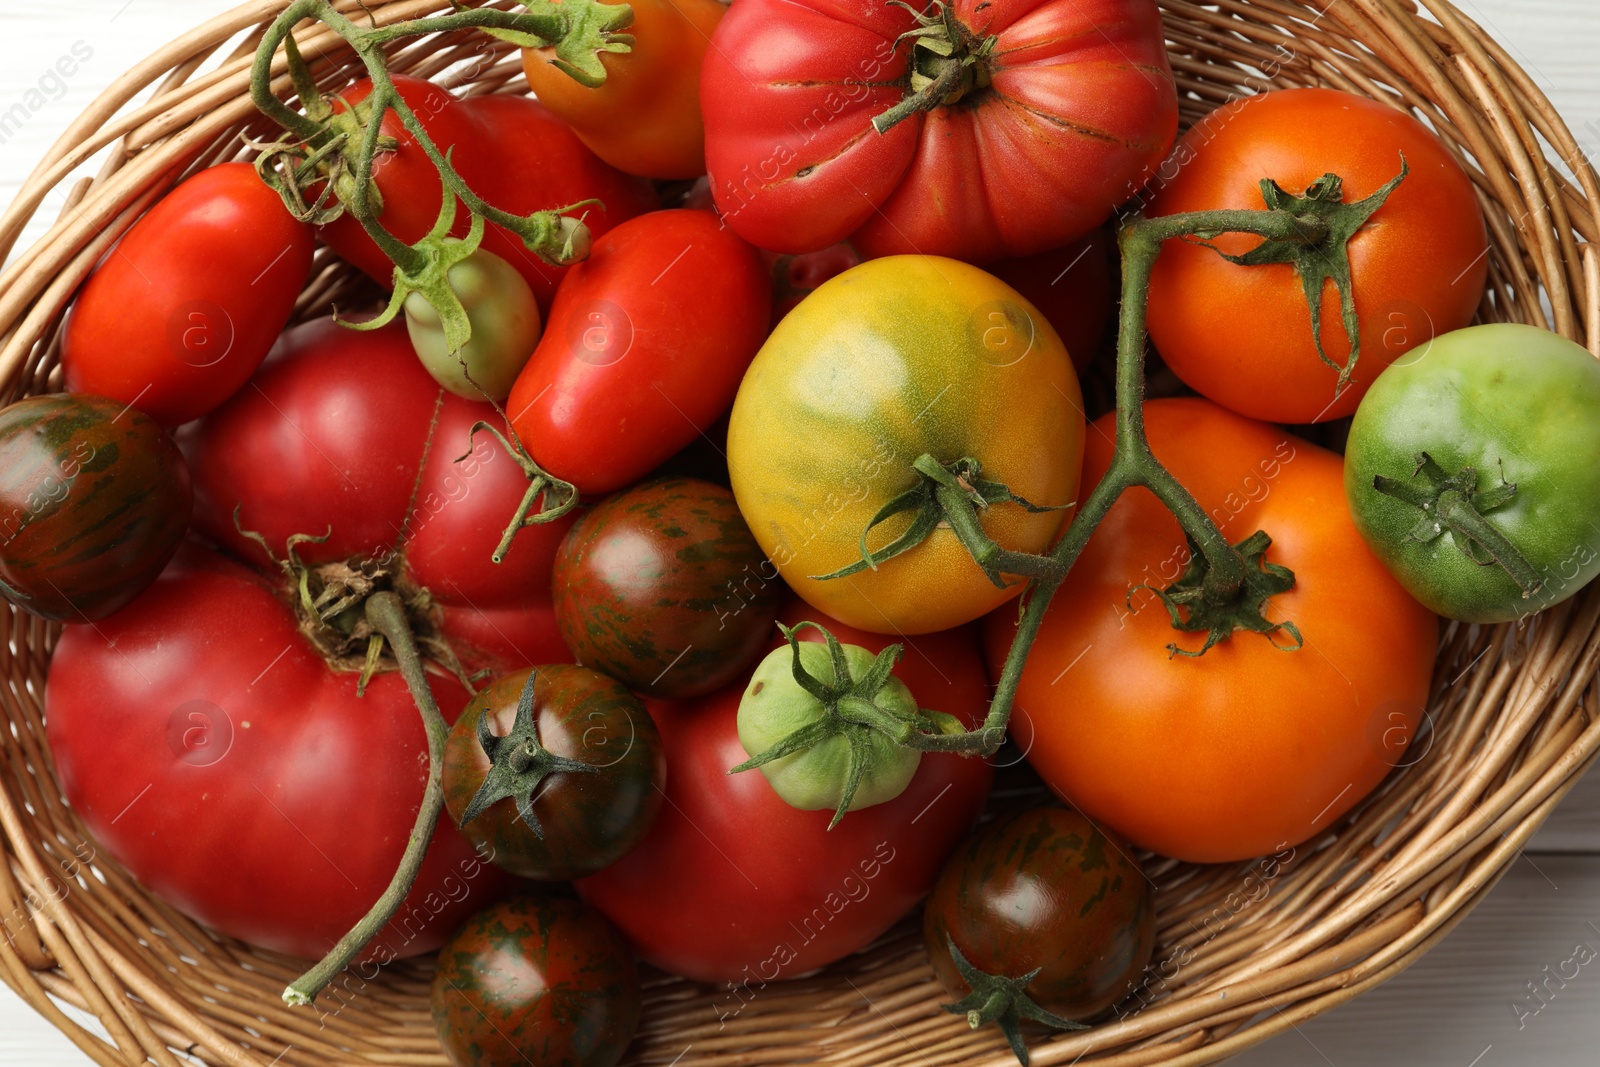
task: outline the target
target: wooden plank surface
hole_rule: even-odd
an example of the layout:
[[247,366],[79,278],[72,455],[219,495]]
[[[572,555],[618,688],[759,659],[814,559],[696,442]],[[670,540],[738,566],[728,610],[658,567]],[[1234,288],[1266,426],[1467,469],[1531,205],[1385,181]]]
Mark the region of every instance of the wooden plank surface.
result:
[[[1574,791],[1485,904],[1427,957],[1388,985],[1238,1058],[1241,1067],[1501,1067],[1566,1067],[1600,1061],[1600,954],[1600,909],[1600,775],[1593,775]],[[50,4],[0,0],[0,113],[12,113],[13,122],[0,124],[0,202],[8,202],[32,166],[69,121],[111,80],[165,41],[232,5],[226,0],[82,0]],[[1551,95],[1586,151],[1600,154],[1600,0],[1458,0],[1459,7],[1505,45]],[[76,1067],[89,1061],[8,990],[0,986],[0,1067]],[[38,235],[59,210],[61,193],[55,193],[23,238],[21,248]]]

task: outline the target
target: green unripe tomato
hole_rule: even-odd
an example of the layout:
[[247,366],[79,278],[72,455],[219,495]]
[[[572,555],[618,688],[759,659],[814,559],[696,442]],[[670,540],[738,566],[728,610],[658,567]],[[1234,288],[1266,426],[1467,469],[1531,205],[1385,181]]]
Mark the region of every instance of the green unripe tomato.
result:
[[[768,750],[798,730],[818,722],[830,713],[823,703],[794,681],[792,650],[786,646],[769,653],[757,667],[743,695],[737,715],[737,731],[744,749],[753,757]],[[845,735],[833,735],[808,748],[759,766],[782,800],[801,810],[836,810],[844,796],[850,770],[851,742]],[[878,731],[860,731],[865,749],[864,772],[847,810],[853,811],[894,799],[906,789],[919,764],[921,752],[900,745]],[[905,716],[918,714],[917,701],[904,683],[891,675],[874,697],[874,703],[889,712]],[[814,677],[830,683],[835,679],[829,649],[820,642],[801,642],[798,649],[802,667]],[[841,646],[852,678],[861,679],[872,669],[875,655],[863,647],[848,644]]]
[[[1418,600],[1442,616],[1469,622],[1503,622],[1531,614],[1571,597],[1600,572],[1600,363],[1580,345],[1527,324],[1488,324],[1450,332],[1402,356],[1379,376],[1354,416],[1346,451],[1345,486],[1355,523],[1371,549]],[[1465,469],[1474,472],[1482,519],[1516,549],[1540,585],[1528,597],[1508,570],[1487,558],[1446,525],[1432,536],[1436,515],[1375,487],[1375,477],[1391,479],[1399,491],[1413,494],[1430,479],[1418,460],[1424,452],[1436,465],[1435,472],[1459,478]]]
[[504,401],[540,339],[541,319],[535,296],[524,278],[501,257],[481,248],[449,269],[448,282],[464,306],[471,324],[471,337],[458,356],[450,351],[439,314],[421,293],[411,293],[404,301],[405,319],[414,350],[431,375],[448,391],[470,399]]

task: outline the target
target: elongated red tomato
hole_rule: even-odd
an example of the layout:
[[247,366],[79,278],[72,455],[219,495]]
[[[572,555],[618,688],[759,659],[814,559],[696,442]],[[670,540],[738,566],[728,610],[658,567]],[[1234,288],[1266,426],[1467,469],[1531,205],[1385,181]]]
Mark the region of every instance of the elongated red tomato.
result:
[[67,391],[95,394],[135,406],[165,426],[176,426],[210,411],[239,389],[257,369],[286,323],[310,269],[314,243],[311,228],[293,217],[247,163],[226,163],[203,170],[174,188],[134,224],[86,281],[73,306],[62,341],[61,359]]
[[[735,717],[749,670],[733,686],[698,701],[647,701],[668,754],[667,802],[643,841],[613,866],[576,884],[581,895],[620,927],[646,960],[671,972],[730,986],[716,1010],[723,1020],[736,1015],[755,991],[772,981],[799,976],[862,948],[910,910],[931,886],[944,859],[964,835],[982,808],[994,771],[988,762],[949,755],[925,755],[906,790],[895,799],[847,814],[830,832],[831,811],[801,811],[783,801],[760,772],[726,773],[749,758],[738,737]],[[988,689],[972,628],[911,637],[896,672],[923,706],[951,713],[971,727],[983,717]],[[780,615],[790,626],[806,618],[826,625],[841,641],[880,651],[892,639],[852,629],[796,603]],[[808,629],[803,640],[821,639]]]
[[[472,189],[490,205],[518,215],[560,208],[594,198],[602,203],[576,209],[596,238],[623,221],[657,206],[650,182],[623,174],[596,157],[569,128],[536,101],[524,96],[493,94],[461,99],[427,80],[395,75],[394,83],[441,151],[450,151],[453,165]],[[375,159],[374,180],[383,202],[382,224],[400,239],[411,244],[428,232],[440,213],[442,188],[437,171],[392,111],[383,121],[383,134],[396,138],[397,148]],[[509,231],[493,223],[486,226],[483,247],[514,265],[533,290],[542,311],[547,310],[565,269],[544,262]],[[388,288],[395,266],[348,213],[319,230],[323,240],[342,257]],[[362,80],[340,94],[345,105],[356,106],[371,93],[370,81]],[[465,237],[471,219],[460,206],[451,235]]]
[[540,344],[514,386],[507,404],[513,427],[536,461],[546,470],[592,494],[612,491],[634,482],[695,439],[729,409],[744,372],[767,334],[772,296],[767,270],[759,253],[706,211],[680,209],[650,213],[625,223],[596,242],[588,260],[571,268],[551,309]]
[[[978,263],[1055,248],[1089,232],[1130,196],[1170,148],[1177,129],[1176,95],[1155,0],[956,0],[949,4],[886,4],[875,0],[739,0],[721,22],[703,64],[701,98],[712,192],[729,225],[761,248],[784,253],[812,252],[847,238],[867,257],[904,253],[945,255]],[[923,80],[913,87],[912,66]]]

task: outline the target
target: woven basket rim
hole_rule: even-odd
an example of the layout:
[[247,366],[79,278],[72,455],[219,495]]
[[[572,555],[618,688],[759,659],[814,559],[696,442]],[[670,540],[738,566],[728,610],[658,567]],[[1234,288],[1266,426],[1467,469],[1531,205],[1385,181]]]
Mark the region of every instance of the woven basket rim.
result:
[[[1150,1005],[1090,1031],[1033,1040],[1035,1064],[1210,1064],[1284,1031],[1395,976],[1450,932],[1493,887],[1526,842],[1600,752],[1600,592],[1592,589],[1523,625],[1445,627],[1431,702],[1434,747],[1287,864],[1264,903],[1202,942],[1187,925],[1218,908],[1251,864],[1199,868],[1151,857],[1145,871],[1158,883],[1158,957],[1191,947],[1196,962],[1152,992]],[[275,1004],[293,963],[207,933],[143,891],[95,848],[63,801],[43,739],[42,685],[58,629],[7,609],[0,665],[7,676],[0,823],[0,977],[99,1064],[179,1063],[171,1048],[230,1065],[341,1063],[442,1064],[426,1014],[426,962],[393,967],[352,1009],[322,1021]],[[1160,0],[1186,124],[1233,96],[1276,86],[1319,84],[1348,89],[1421,116],[1469,169],[1490,223],[1490,280],[1481,321],[1528,321],[1600,351],[1600,178],[1551,103],[1504,49],[1446,0]],[[86,273],[144,209],[188,172],[242,154],[238,132],[267,133],[242,89],[259,30],[283,9],[282,0],[251,0],[177,38],[115,80],[51,146],[0,219],[0,257],[8,254],[49,193],[99,148],[115,146],[97,176],[73,183],[60,219],[0,272],[0,375],[5,401],[54,388],[62,313]],[[662,975],[648,981],[646,1018],[627,1062],[672,1062],[685,1067],[760,1067],[809,1057],[846,1066],[1013,1063],[1000,1038],[945,1015],[914,924],[905,921],[858,956],[764,994],[728,1033],[713,1025],[716,991]],[[507,44],[454,36],[401,46],[392,62],[410,72],[448,77],[475,56],[470,92],[522,91],[518,59]],[[349,270],[322,251],[296,314],[309,318],[352,289]],[[340,9],[388,22],[449,7],[445,0],[340,0]],[[323,56],[322,77],[335,79],[333,35],[305,27],[296,35],[306,56]],[[111,1041],[90,1034],[61,1011],[58,1001],[95,1014]],[[281,53],[274,68],[281,94],[289,92]]]

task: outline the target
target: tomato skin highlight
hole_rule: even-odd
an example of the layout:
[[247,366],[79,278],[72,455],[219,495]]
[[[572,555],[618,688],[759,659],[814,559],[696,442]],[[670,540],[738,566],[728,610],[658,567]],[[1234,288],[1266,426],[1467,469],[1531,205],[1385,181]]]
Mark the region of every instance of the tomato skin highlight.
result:
[[992,84],[876,133],[871,121],[905,99],[912,47],[900,39],[919,24],[906,7],[834,1],[740,0],[722,20],[703,64],[701,99],[713,196],[730,225],[754,244],[774,252],[805,254],[849,238],[865,258],[916,252],[982,263],[1056,247],[1087,234],[1136,191],[1145,173],[1167,155],[1177,131],[1177,100],[1157,7],[1151,0],[955,0],[949,11],[973,33],[997,39],[986,61]]
[[[1348,389],[1338,391],[1338,372],[1317,354],[1302,283],[1291,265],[1240,266],[1189,240],[1170,240],[1163,248],[1151,276],[1148,324],[1151,340],[1167,364],[1185,383],[1221,405],[1252,418],[1284,423],[1320,422],[1350,415],[1381,370],[1405,351],[1470,323],[1482,298],[1487,271],[1487,230],[1472,181],[1441,141],[1415,118],[1375,101],[1334,89],[1285,89],[1251,97],[1217,111],[1191,129],[1173,153],[1171,181],[1159,181],[1145,213],[1154,216],[1213,209],[1261,209],[1266,205],[1257,183],[1267,177],[1295,196],[1329,171],[1342,177],[1346,203],[1366,198],[1399,173],[1402,153],[1410,173],[1348,244],[1355,307],[1360,321],[1361,352]],[[1322,345],[1330,358],[1343,364],[1350,352],[1335,288],[1330,282],[1322,291]],[[1260,242],[1250,235],[1228,234],[1212,243],[1229,254],[1243,254]]]
[[314,243],[311,227],[294,219],[247,162],[221,164],[202,170],[170,191],[129,229],[91,274],[75,300],[63,334],[61,360],[66,391],[103,396],[138,408],[166,427],[176,426],[208,413],[244,385],[264,359],[290,315],[311,268]]
[[168,435],[146,415],[117,401],[94,396],[59,394],[25,398],[0,409],[0,545],[0,573],[6,599],[37,616],[59,622],[97,620],[123,607],[154,581],[181,544],[189,524],[193,497],[188,468]]
[[[1352,514],[1367,544],[1422,604],[1448,618],[1487,623],[1521,619],[1574,595],[1600,573],[1600,447],[1600,364],[1581,346],[1535,326],[1502,323],[1475,326],[1438,337],[1422,349],[1398,359],[1375,381],[1352,422],[1345,460],[1345,483]],[[1464,553],[1451,531],[1425,542],[1412,535],[1425,516],[1419,508],[1375,491],[1374,476],[1412,481],[1419,453],[1426,453],[1450,475],[1469,467],[1477,471],[1480,492],[1508,481],[1518,488],[1512,501],[1482,514],[1526,559],[1544,586],[1527,599],[1506,570],[1477,563]]]
[[[1085,815],[1147,849],[1191,862],[1231,862],[1298,845],[1340,818],[1405,759],[1426,707],[1438,632],[1437,620],[1394,580],[1361,541],[1344,500],[1341,458],[1275,428],[1243,419],[1199,398],[1148,402],[1146,424],[1154,453],[1214,516],[1231,543],[1263,528],[1273,539],[1266,558],[1292,569],[1297,585],[1266,604],[1270,621],[1292,620],[1306,641],[1301,651],[1285,652],[1257,634],[1238,632],[1197,659],[1170,655],[1168,644],[1196,650],[1205,635],[1178,633],[1147,583],[1165,587],[1181,570],[1188,553],[1177,521],[1143,488],[1127,492],[1096,531],[1048,611],[1021,681],[1011,730],[1046,783]],[[1115,420],[1107,415],[1089,432],[1084,480],[1096,482],[1110,465]],[[991,670],[1003,660],[1014,629],[1016,612],[1005,608],[985,621]]]
[[530,89],[553,113],[569,124],[582,142],[604,161],[626,173],[660,179],[691,179],[705,173],[704,138],[699,96],[702,59],[727,6],[716,0],[639,0],[631,4],[635,19],[625,31],[635,37],[631,51],[622,54],[603,52],[598,56],[606,74],[605,83],[595,88],[584,87],[554,66],[555,49],[530,49],[523,51],[523,67]]
[[[747,758],[736,729],[742,683],[692,702],[646,701],[663,737],[668,763],[667,803],[646,839],[618,863],[576,885],[581,896],[617,923],[644,959],[668,971],[706,982],[748,984],[751,992],[766,983],[807,973],[863,947],[911,909],[931,885],[942,861],[980,813],[994,772],[990,763],[943,754],[926,755],[906,791],[891,801],[848,814],[829,832],[830,811],[800,811],[783,802],[760,772],[726,773]],[[971,629],[913,637],[895,674],[908,684],[921,705],[955,715],[970,726],[982,721],[988,689]],[[808,618],[827,626],[841,641],[880,650],[889,640],[850,628],[797,604],[779,614],[788,625]],[[717,1007],[719,1018],[737,1015],[750,992],[729,992]]]
[[521,895],[484,910],[470,920],[441,952],[429,995],[434,1024],[448,1060],[457,1067],[612,1067],[622,1059],[641,1016],[641,996],[638,972],[624,939],[592,910],[573,900]]
[[762,573],[769,567],[727,488],[696,479],[674,478],[645,483],[604,499],[575,525],[558,550],[552,572],[552,595],[563,638],[579,662],[614,677],[643,693],[671,699],[705,695],[744,675],[769,642],[780,599],[780,586]]
[[506,406],[516,432],[536,461],[546,470],[591,495],[614,491],[637,481],[709,428],[729,408],[744,372],[767,334],[772,289],[760,254],[705,211],[679,209],[655,212],[633,219],[597,240],[588,259],[571,268],[548,315],[542,340],[516,382]]
[[[1021,584],[997,590],[949,529],[936,529],[924,543],[874,569],[824,581],[817,578],[861,560],[860,534],[883,505],[919,483],[912,464],[924,452],[945,465],[968,456],[982,463],[981,475],[1039,506],[1068,505],[1076,500],[1083,436],[1082,402],[1076,375],[1060,340],[1040,312],[1007,285],[975,267],[939,257],[906,256],[872,260],[830,279],[788,314],[763,346],[741,384],[730,421],[728,452],[732,488],[751,530],[788,584],[817,609],[852,626],[884,633],[930,633],[967,623],[1020,593]],[[1064,509],[1032,514],[1014,503],[987,507],[980,519],[986,533],[1007,549],[1046,551],[1064,521]],[[904,513],[878,526],[867,539],[870,550],[887,545],[911,524]]]
[[[308,958],[321,957],[362,916],[391,881],[416,817],[425,786],[427,745],[420,717],[398,673],[378,674],[358,699],[355,673],[334,673],[301,633],[280,589],[248,568],[192,546],[133,604],[94,626],[67,626],[55,653],[45,692],[49,744],[64,794],[98,845],[153,893],[203,924],[262,947]],[[415,885],[394,918],[363,956],[381,961],[433,950],[480,903],[504,891],[506,880],[442,819]],[[430,683],[447,720],[455,718],[467,696],[458,682],[435,676]]]
[[[522,95],[488,94],[462,99],[423,79],[395,74],[394,84],[442,152],[450,152],[451,161],[470,188],[492,206],[520,215],[561,208],[591,198],[602,200],[603,207],[584,209],[585,221],[594,237],[657,205],[649,182],[625,175],[599,160],[543,105]],[[392,111],[383,120],[382,133],[397,139],[399,148],[376,156],[373,177],[382,199],[381,223],[408,245],[425,236],[438,218],[443,189],[436,169]],[[496,224],[487,223],[482,247],[510,263],[527,281],[544,313],[567,269],[549,264],[527,249],[520,238]],[[393,284],[394,265],[348,212],[318,230],[320,237],[342,257],[387,289]],[[371,93],[371,83],[364,78],[341,92],[336,111],[362,103]],[[466,237],[471,218],[460,203],[450,236]]]
[[540,744],[552,754],[596,766],[596,772],[557,772],[540,781],[531,802],[542,836],[521,820],[515,801],[499,799],[463,826],[461,820],[483,783],[492,764],[478,737],[479,719],[487,713],[490,731],[501,738],[511,733],[519,701],[531,668],[501,676],[477,692],[452,728],[445,747],[443,778],[448,814],[469,841],[498,866],[523,878],[564,881],[596,872],[626,853],[648,830],[662,803],[665,768],[659,737],[643,705],[618,681],[586,668],[565,664],[539,666],[534,692],[534,719]]
[[950,996],[964,999],[972,990],[958,972],[948,945],[952,939],[970,964],[989,975],[1018,978],[1037,969],[1041,972],[1024,990],[1043,1009],[1076,1022],[1099,1016],[1130,991],[1151,958],[1155,939],[1155,911],[1152,888],[1126,842],[1108,836],[1079,812],[1055,807],[1014,813],[975,833],[956,851],[936,881],[924,913],[924,937],[935,973]]

